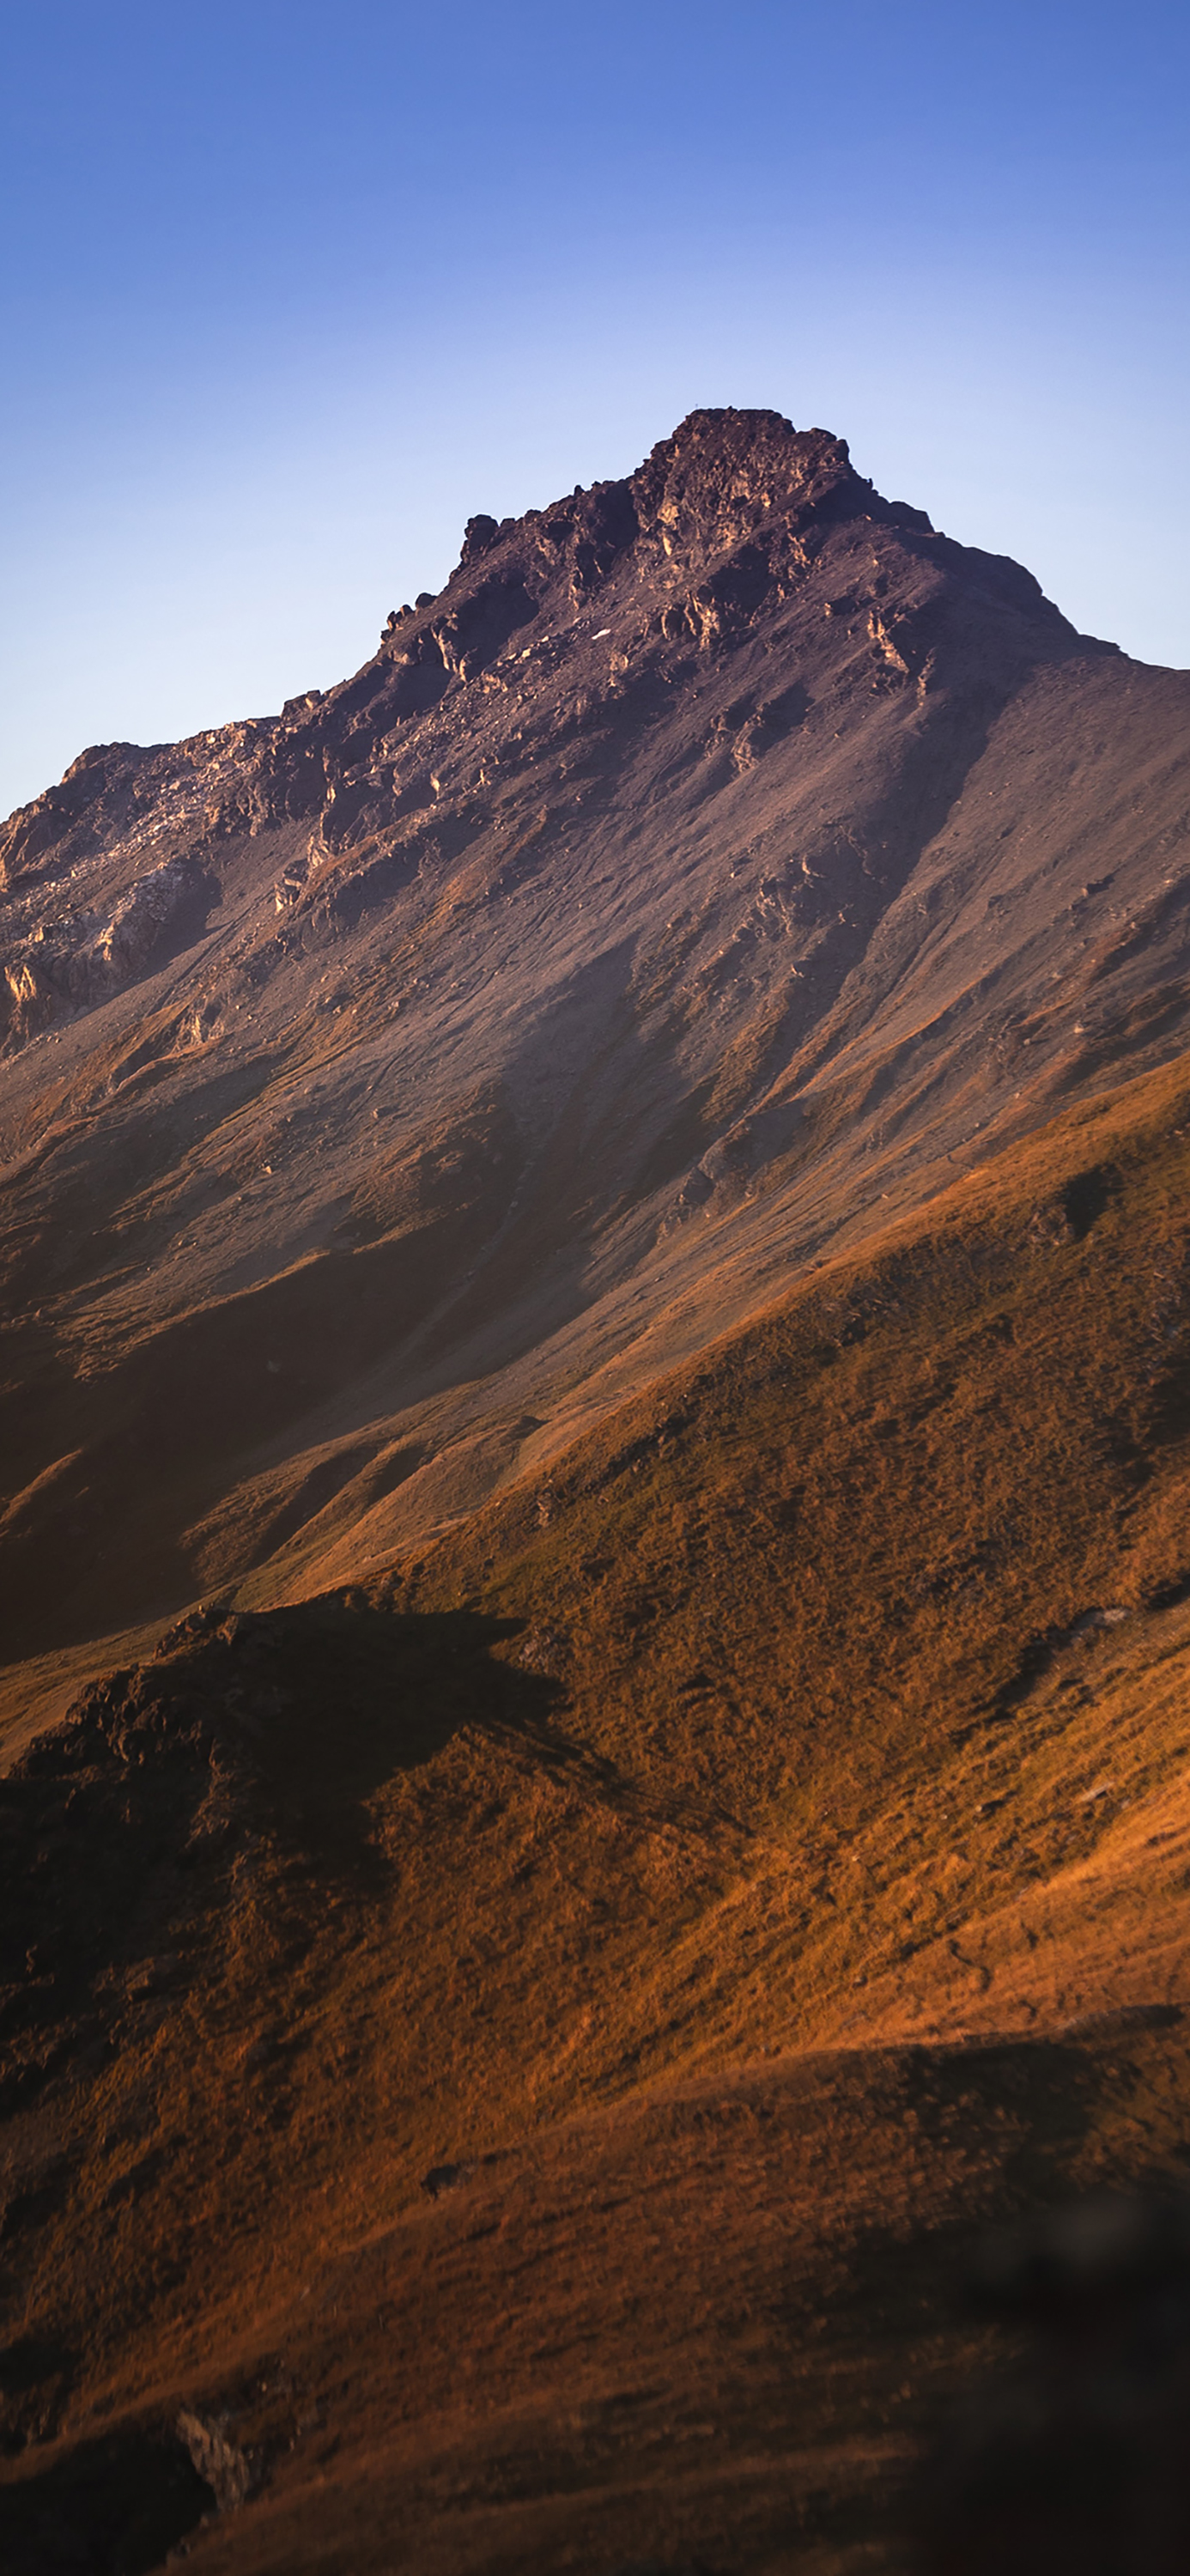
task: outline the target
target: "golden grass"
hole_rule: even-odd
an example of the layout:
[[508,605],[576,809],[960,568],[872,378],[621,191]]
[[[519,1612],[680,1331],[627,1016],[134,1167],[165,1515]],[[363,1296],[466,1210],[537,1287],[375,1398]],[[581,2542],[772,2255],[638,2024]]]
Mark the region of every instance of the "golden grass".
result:
[[[229,1731],[231,1837],[201,1871],[170,1877],[167,1827],[141,1911],[102,1928],[87,1997],[111,2044],[98,2070],[70,2054],[10,2127],[10,2159],[68,2176],[10,2278],[12,2329],[72,2356],[55,2404],[64,2430],[254,2371],[274,2348],[339,2429],[347,2469],[277,2468],[274,2501],[201,2547],[206,2567],[384,2568],[393,2518],[421,2514],[418,2568],[499,2568],[578,2529],[565,2497],[595,2490],[576,2567],[628,2542],[617,2480],[649,2490],[641,2527],[688,2545],[697,2452],[728,2532],[750,2410],[769,2427],[754,2564],[787,2565],[772,2534],[820,2474],[835,2502],[798,2526],[835,2570],[870,2541],[897,2387],[932,2388],[977,2347],[944,2340],[943,2254],[973,2217],[1101,2175],[1177,2170],[1187,2102],[1181,2042],[1159,2019],[1187,2000],[1190,1720],[1186,1223],[1190,1070],[1184,1062],[1064,1117],[853,1257],[832,1263],[529,1479],[344,1596],[276,1610],[257,1644],[179,1645],[154,1680],[168,1712],[203,1694]],[[789,2102],[802,2066],[815,2103],[758,2197],[740,2192],[734,2145],[712,2189],[691,2103]],[[891,2339],[833,2371],[793,2473],[797,2376],[853,2313],[832,2268],[862,2236],[858,2318],[885,2298]],[[425,2214],[417,2190],[428,2166],[492,2155],[583,2180],[579,2208],[551,2183],[531,2225],[501,2163],[482,2169],[465,2225]],[[780,2351],[757,2287],[772,2225],[835,2248]],[[754,2286],[738,2334],[709,2288],[679,2321],[683,2280],[720,2242]],[[680,2100],[684,2144],[648,2226],[644,2130]],[[594,2435],[615,2376],[668,2390],[654,2421]],[[111,1834],[143,1834],[153,1764],[130,1772]],[[167,1998],[146,1996],[130,1973],[139,1943],[179,1961]],[[464,2376],[492,2356],[478,2397],[435,2379],[445,2315]],[[348,2265],[351,2353],[326,2284]],[[681,2435],[679,2390],[725,2432]],[[636,2214],[605,2242],[599,2193]],[[370,2478],[388,2501],[365,2533]],[[240,1591],[260,1607],[267,1568]],[[179,1787],[178,1839],[195,1812]]]

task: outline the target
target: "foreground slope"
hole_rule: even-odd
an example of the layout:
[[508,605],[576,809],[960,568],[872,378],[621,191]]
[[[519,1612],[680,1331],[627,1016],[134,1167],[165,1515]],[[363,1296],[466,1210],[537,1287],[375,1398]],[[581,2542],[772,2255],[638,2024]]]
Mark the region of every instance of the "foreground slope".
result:
[[143,2444],[186,2414],[220,2430],[257,2492],[192,2535],[195,2564],[213,2569],[615,2567],[646,2554],[744,2569],[899,2567],[905,2481],[954,2381],[988,2359],[988,2336],[955,2313],[956,2268],[979,2223],[1091,2181],[1178,2173],[1187,2132],[1190,1613],[1186,1215],[1190,1069],[1185,1059],[1081,1106],[788,1292],[430,1544],[324,1597],[196,1616],[100,1682],[14,1766],[3,1793],[5,1949],[28,1964],[9,1999],[6,2278],[13,2526],[69,2564],[82,2478],[125,2532]]
[[1073,631],[1020,566],[956,546],[856,475],[841,441],[763,413],[696,413],[633,474],[512,522],[475,521],[445,592],[391,618],[377,655],[338,690],[171,748],[100,747],[0,835],[8,996],[0,1119],[6,1186],[3,1429],[7,1651],[24,1656],[157,1616],[299,1552],[314,1588],[471,1509],[796,1276],[1105,1079],[1172,1055],[1186,1036],[1187,675],[1148,670]]

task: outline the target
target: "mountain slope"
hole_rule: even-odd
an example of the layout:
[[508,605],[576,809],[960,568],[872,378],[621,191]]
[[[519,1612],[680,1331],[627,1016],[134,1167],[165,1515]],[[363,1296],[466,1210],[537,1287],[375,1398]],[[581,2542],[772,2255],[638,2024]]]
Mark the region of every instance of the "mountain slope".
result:
[[1111,1074],[1172,1053],[1185,1031],[1186,675],[1149,672],[1074,634],[1019,567],[956,547],[857,478],[840,442],[760,414],[696,414],[633,476],[512,524],[474,523],[447,591],[399,619],[354,680],[275,719],[159,752],[101,750],[6,828],[10,1023],[2,1116],[6,1172],[5,1534],[22,1568],[11,1652],[160,1613],[264,1560],[341,1500],[339,1522],[388,1537],[435,1525],[836,1246]]
[[[211,2567],[382,2566],[412,2516],[418,2566],[612,2565],[644,2527],[671,2551],[719,2533],[727,2565],[802,2564],[771,2551],[817,2534],[831,2568],[885,2532],[922,2431],[987,2343],[951,2320],[949,2283],[973,2224],[1081,2180],[1177,2170],[1184,2135],[1190,1615],[1186,1607],[1186,1068],[1180,1065],[1075,1111],[855,1259],[837,1263],[577,1446],[542,1487],[516,1487],[371,1590],[168,1631],[151,1661],[98,1682],[11,1772],[3,1806],[6,1955],[29,1957],[8,2005],[10,2424],[38,2496],[59,2434],[228,2413],[269,2477],[258,2508],[215,2526],[197,2553]],[[775,2247],[800,2285],[788,2310],[767,2269]]]
[[1185,2164],[1190,1646],[1186,959],[1187,675],[1147,671],[1072,631],[1018,567],[955,547],[855,477],[841,443],[763,414],[695,414],[635,475],[508,526],[474,521],[448,590],[396,619],[357,678],[268,722],[159,752],[109,746],[8,826],[6,1667],[0,1678],[0,2486],[17,2576],[145,2576],[177,2544],[209,2571],[621,2571],[634,2564],[840,2576],[912,2566],[913,2477],[954,2387],[1004,2363],[1005,2340],[954,2299],[974,2230],[1093,2183],[1177,2178]]

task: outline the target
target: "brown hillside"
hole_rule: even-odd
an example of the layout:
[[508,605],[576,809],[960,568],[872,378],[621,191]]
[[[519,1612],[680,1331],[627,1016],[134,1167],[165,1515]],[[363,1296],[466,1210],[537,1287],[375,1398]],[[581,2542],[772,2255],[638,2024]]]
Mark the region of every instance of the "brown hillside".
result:
[[7,1172],[0,1825],[0,2523],[13,2576],[148,2576],[176,2547],[210,2574],[844,2576],[922,2566],[921,2468],[955,2391],[1007,2366],[1013,2337],[962,2306],[959,2283],[981,2228],[1100,2183],[1172,2182],[1185,2173],[1190,1852],[1190,1064],[1184,944],[1188,675],[1146,670],[1072,630],[1018,566],[961,549],[860,481],[841,442],[766,414],[696,413],[634,475],[513,523],[474,520],[447,590],[390,620],[377,655],[343,688],[180,747],[104,746],[4,829],[10,1004],[0,1085]]
[[[211,2567],[387,2567],[395,2529],[417,2529],[417,2566],[613,2565],[646,2529],[674,2558],[701,2533],[731,2566],[844,2565],[891,2532],[915,2441],[981,2343],[953,2320],[953,2268],[977,2221],[1086,2179],[1176,2170],[1185,2128],[1187,1661],[1184,1184],[1190,1077],[1179,1065],[1080,1109],[714,1347],[522,1486],[370,1586],[167,1635],[156,1658],[96,1686],[12,1771],[4,1809],[13,1945],[36,1933],[31,1985],[11,2013],[12,2291],[31,2383],[11,2392],[21,2489],[57,2433],[227,2410],[269,2466],[260,2501],[200,2544]],[[447,2166],[440,2206],[420,2186]]]

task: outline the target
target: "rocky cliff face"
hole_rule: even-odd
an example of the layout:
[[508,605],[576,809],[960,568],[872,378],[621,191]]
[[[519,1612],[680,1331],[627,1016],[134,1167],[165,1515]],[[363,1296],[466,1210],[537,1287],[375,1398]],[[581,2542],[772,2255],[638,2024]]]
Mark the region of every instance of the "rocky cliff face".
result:
[[511,522],[474,518],[447,589],[390,615],[376,655],[342,687],[177,746],[97,748],[4,829],[6,1270],[6,1538],[21,1566],[20,1642],[167,1607],[298,1545],[310,1562],[362,1530],[367,1553],[451,1515],[767,1292],[1076,1092],[1178,1045],[1186,1022],[1186,677],[1146,670],[1073,631],[1020,566],[958,547],[855,474],[842,441],[766,413],[696,412],[632,474]]

